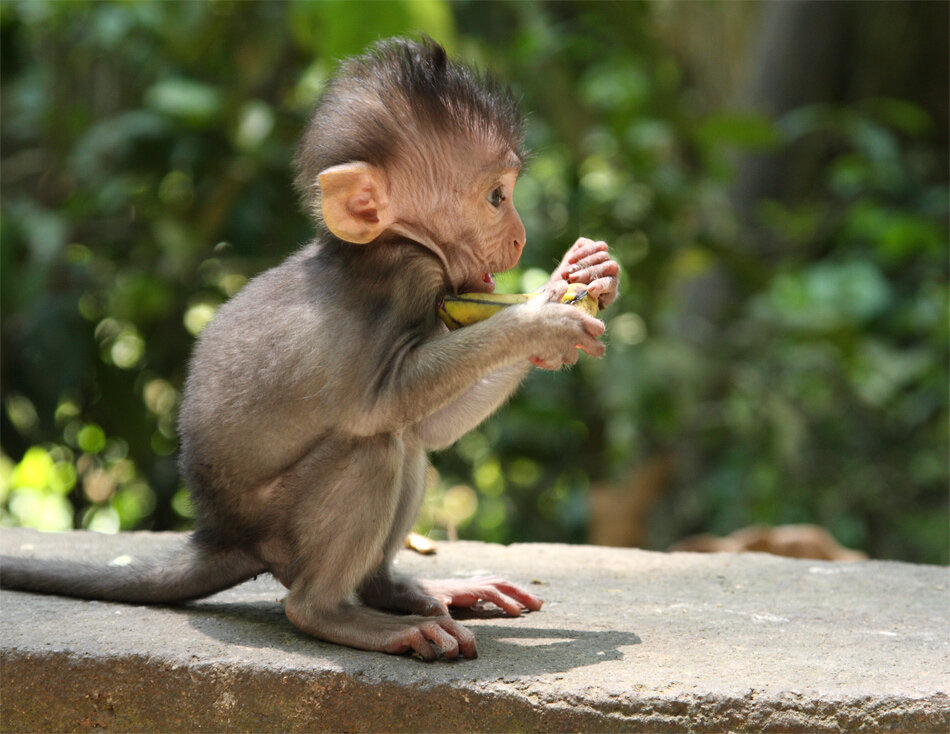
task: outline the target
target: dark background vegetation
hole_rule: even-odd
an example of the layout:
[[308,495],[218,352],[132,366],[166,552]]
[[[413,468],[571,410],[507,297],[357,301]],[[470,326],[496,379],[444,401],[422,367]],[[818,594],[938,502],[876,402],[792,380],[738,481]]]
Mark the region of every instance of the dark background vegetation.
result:
[[309,240],[312,227],[298,209],[289,162],[306,117],[336,61],[382,36],[425,31],[462,57],[509,80],[530,113],[527,137],[535,155],[515,194],[530,237],[523,263],[500,282],[509,291],[531,290],[579,234],[608,240],[623,268],[621,299],[607,312],[609,355],[565,373],[535,373],[505,411],[435,459],[431,494],[421,521],[424,531],[492,540],[605,541],[661,548],[695,531],[726,533],[745,525],[814,522],[875,557],[948,562],[948,238],[947,3],[505,3],[425,2],[283,2],[3,3],[0,7],[2,67],[2,522],[48,528],[89,527],[101,530],[186,527],[192,510],[175,468],[175,414],[193,338],[217,307],[253,275]]

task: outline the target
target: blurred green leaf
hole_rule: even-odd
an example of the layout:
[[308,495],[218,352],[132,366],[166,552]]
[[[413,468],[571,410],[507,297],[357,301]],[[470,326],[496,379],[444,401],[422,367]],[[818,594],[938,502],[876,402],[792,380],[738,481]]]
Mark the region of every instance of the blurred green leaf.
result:
[[[427,33],[512,85],[528,113],[526,139],[533,151],[514,196],[529,235],[521,263],[497,282],[508,291],[535,291],[578,235],[608,240],[622,268],[620,297],[606,312],[608,355],[557,373],[534,373],[504,409],[435,460],[423,522],[439,537],[576,542],[586,540],[591,486],[609,486],[617,518],[639,506],[638,541],[660,549],[694,531],[729,532],[752,522],[817,522],[876,556],[945,563],[948,466],[948,202],[946,137],[919,101],[926,83],[905,78],[907,54],[889,38],[874,39],[883,59],[901,56],[901,65],[848,56],[866,31],[860,22],[842,47],[840,89],[856,102],[807,104],[774,119],[728,104],[747,75],[758,7],[645,3],[392,2],[182,3],[1,3],[3,73],[0,283],[3,347],[0,521],[49,528],[185,528],[195,516],[176,471],[174,419],[193,341],[228,296],[314,235],[292,186],[294,150],[308,114],[339,60],[384,36]],[[737,173],[754,184],[746,195],[751,222],[738,210]],[[778,192],[757,183],[760,172],[778,165]],[[892,12],[887,4],[848,6],[856,16]],[[859,97],[887,77],[892,97]],[[668,476],[646,480],[642,468],[669,464]]]
[[374,2],[370,0],[328,0],[316,3],[305,0],[295,0],[290,7],[290,25],[298,43],[312,52],[317,52],[332,60],[362,52],[368,45],[382,38],[398,35],[415,35],[421,32],[429,35],[452,50],[455,42],[454,21],[448,4],[437,0],[393,0],[386,2]]
[[14,468],[10,484],[14,488],[22,488],[45,489],[49,484],[54,468],[53,460],[43,448],[35,446],[28,450]]
[[865,199],[856,203],[847,216],[844,232],[845,236],[864,245],[872,245],[888,261],[900,261],[917,254],[924,253],[937,257],[946,252],[947,244],[946,230],[931,219],[910,214],[905,211],[897,211]]
[[78,446],[85,452],[91,454],[95,454],[102,450],[106,444],[106,439],[105,434],[101,427],[95,424],[86,424],[79,432],[77,438]]
[[891,290],[885,278],[875,266],[865,261],[857,260],[843,263],[819,263],[803,271],[780,275],[772,282],[769,297],[777,318],[791,327],[809,330],[830,330],[849,327],[859,328],[861,323],[878,315],[888,306],[891,298]]
[[104,173],[131,153],[133,144],[140,139],[157,138],[169,133],[167,121],[160,115],[150,110],[136,109],[106,119],[94,124],[78,138],[72,150],[72,170],[77,176],[94,181],[102,180]]
[[183,78],[170,78],[156,82],[145,92],[144,101],[151,108],[170,117],[177,118],[190,123],[206,126],[217,123],[222,109],[222,102],[220,94],[213,86],[191,79]]
[[774,150],[785,140],[778,127],[766,116],[753,113],[744,113],[720,112],[709,115],[695,128],[694,136],[704,147],[711,148],[730,145],[751,150]]
[[927,112],[918,105],[906,100],[889,97],[885,98],[877,97],[865,101],[863,105],[870,115],[889,127],[912,136],[923,136],[933,130],[933,122]]
[[618,110],[629,111],[641,107],[648,99],[652,91],[652,85],[648,76],[636,67],[622,67],[615,64],[605,64],[600,66],[591,67],[587,72],[581,85],[583,100],[591,106],[605,111]]

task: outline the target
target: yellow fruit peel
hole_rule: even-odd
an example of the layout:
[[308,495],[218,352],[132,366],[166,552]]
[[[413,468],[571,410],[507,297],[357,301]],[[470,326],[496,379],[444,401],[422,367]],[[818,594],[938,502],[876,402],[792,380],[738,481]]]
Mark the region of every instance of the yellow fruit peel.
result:
[[[487,319],[502,309],[514,304],[523,303],[538,295],[538,293],[520,294],[471,293],[454,296],[446,296],[438,310],[438,314],[451,331]],[[570,284],[560,302],[580,309],[592,317],[596,316],[599,309],[597,299],[589,295],[586,286],[579,284]]]

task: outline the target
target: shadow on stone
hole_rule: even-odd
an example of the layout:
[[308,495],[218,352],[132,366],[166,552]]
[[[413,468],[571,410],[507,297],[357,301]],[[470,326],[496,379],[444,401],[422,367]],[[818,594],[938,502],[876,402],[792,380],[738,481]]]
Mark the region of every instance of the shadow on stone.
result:
[[505,660],[505,669],[516,675],[528,674],[532,675],[564,671],[613,660],[620,660],[625,656],[621,648],[641,644],[641,639],[635,633],[606,630],[602,631],[528,627],[517,624],[501,624],[480,625],[475,631],[481,655]]
[[[585,630],[524,626],[534,614],[517,618],[474,615],[468,614],[466,619],[482,619],[486,622],[471,627],[477,639],[480,658],[496,661],[503,660],[505,673],[512,675],[535,675],[568,670],[624,658],[621,648],[641,644],[641,637],[629,632],[606,630]],[[290,653],[337,658],[342,665],[363,659],[377,660],[381,654],[355,650],[317,640],[296,629],[284,616],[282,605],[269,601],[253,602],[205,602],[167,608],[171,612],[187,615],[189,624],[197,631],[226,644],[255,648],[272,649]],[[460,665],[473,664],[469,661],[458,660],[454,662]],[[392,661],[400,656],[383,656]]]

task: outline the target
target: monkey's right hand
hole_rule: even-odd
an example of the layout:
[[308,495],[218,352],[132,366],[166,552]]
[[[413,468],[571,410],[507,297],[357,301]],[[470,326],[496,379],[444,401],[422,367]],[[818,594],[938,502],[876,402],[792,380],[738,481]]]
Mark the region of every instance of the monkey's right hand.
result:
[[550,294],[542,293],[516,308],[522,311],[521,315],[530,322],[529,346],[531,363],[543,369],[556,370],[564,366],[576,363],[579,349],[595,357],[602,357],[607,347],[598,339],[605,332],[605,323],[586,314],[577,308],[549,300]]

